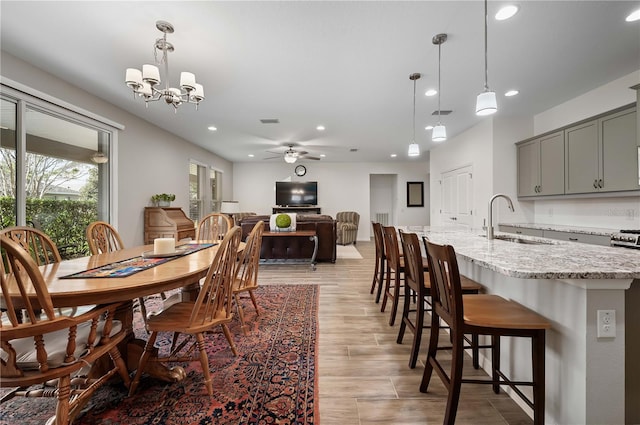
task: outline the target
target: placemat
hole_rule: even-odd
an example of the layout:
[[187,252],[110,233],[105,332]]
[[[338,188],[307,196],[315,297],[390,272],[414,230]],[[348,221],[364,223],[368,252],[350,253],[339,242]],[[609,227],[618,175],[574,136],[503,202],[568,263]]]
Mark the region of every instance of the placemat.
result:
[[62,279],[85,278],[106,278],[125,277],[159,265],[164,263],[215,245],[214,243],[195,243],[191,244],[184,244],[175,248],[187,247],[184,251],[177,255],[172,257],[148,258],[140,256],[108,264],[102,266],[60,277]]

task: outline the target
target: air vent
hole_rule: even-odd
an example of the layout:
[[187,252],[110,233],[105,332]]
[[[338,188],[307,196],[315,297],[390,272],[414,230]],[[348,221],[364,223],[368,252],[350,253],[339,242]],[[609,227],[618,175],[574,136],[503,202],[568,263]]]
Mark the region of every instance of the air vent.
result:
[[350,152],[356,152],[359,150],[356,148],[350,148]]
[[260,122],[264,124],[275,124],[279,123],[279,119],[260,119]]
[[[441,110],[440,113],[440,115],[444,116],[448,115],[452,113],[452,110]],[[431,114],[434,116],[438,116],[438,110],[436,110]]]

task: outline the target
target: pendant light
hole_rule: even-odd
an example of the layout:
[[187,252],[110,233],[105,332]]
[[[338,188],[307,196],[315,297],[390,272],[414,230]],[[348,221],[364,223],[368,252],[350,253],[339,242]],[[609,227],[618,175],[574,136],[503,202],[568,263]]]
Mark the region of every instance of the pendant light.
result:
[[432,142],[441,142],[446,140],[446,130],[445,126],[441,124],[441,109],[440,105],[441,93],[441,46],[447,39],[447,34],[443,33],[434,36],[431,43],[438,45],[438,124],[433,128],[432,133]]
[[489,90],[488,83],[488,75],[487,52],[488,48],[487,35],[488,20],[487,5],[487,0],[484,0],[484,38],[485,42],[484,47],[485,73],[484,91],[477,96],[476,109],[476,115],[481,116],[491,115],[497,111],[497,104],[495,92]]
[[412,128],[413,134],[412,142],[409,146],[408,151],[408,156],[412,157],[420,155],[420,150],[419,146],[415,141],[415,106],[416,80],[422,77],[420,73],[412,73],[409,77],[413,82],[413,124]]

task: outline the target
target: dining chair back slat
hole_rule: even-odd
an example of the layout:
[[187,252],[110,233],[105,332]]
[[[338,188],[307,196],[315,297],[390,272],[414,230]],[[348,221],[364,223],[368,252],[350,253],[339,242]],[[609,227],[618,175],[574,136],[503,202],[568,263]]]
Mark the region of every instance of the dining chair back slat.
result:
[[86,230],[86,236],[91,254],[96,255],[98,254],[112,252],[124,249],[124,245],[116,229],[111,225],[103,221],[96,221],[91,223],[90,223]]
[[225,235],[232,227],[232,221],[227,215],[219,213],[212,213],[199,220],[196,236],[196,240],[209,240],[216,241],[222,239]]
[[13,226],[0,230],[0,235],[5,235],[18,244],[29,253],[38,266],[59,262],[62,260],[56,245],[50,237],[40,230],[29,226]]

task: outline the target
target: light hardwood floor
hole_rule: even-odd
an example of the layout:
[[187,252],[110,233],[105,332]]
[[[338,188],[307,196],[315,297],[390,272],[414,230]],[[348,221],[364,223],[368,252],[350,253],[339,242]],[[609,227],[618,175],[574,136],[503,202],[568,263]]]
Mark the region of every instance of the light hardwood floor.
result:
[[[320,420],[321,425],[416,424],[442,424],[446,402],[446,390],[434,372],[428,394],[420,393],[418,389],[422,376],[428,341],[428,329],[424,333],[421,355],[417,367],[412,370],[408,365],[412,334],[407,331],[403,344],[396,344],[399,321],[392,327],[388,325],[389,307],[385,313],[380,313],[380,306],[369,293],[374,266],[375,246],[373,242],[359,241],[356,246],[365,259],[338,259],[335,264],[320,263],[315,272],[305,265],[260,265],[259,284],[320,284],[319,323],[319,349],[317,366]],[[531,424],[532,420],[503,391],[498,396],[492,392],[490,385],[463,385],[456,424]],[[465,363],[465,374],[482,374],[472,368],[469,357]]]

